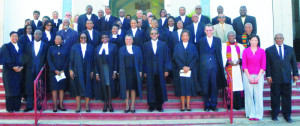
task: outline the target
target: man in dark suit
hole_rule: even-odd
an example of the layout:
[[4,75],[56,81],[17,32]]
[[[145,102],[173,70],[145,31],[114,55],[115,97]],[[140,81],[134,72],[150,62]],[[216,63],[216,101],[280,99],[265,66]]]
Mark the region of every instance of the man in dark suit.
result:
[[180,7],[179,10],[179,14],[180,14],[176,19],[175,17],[175,22],[180,21],[178,20],[182,20],[183,24],[183,28],[185,29],[188,25],[192,24],[192,22],[191,18],[186,16],[186,11],[185,7]]
[[276,43],[272,46],[266,49],[267,64],[266,69],[266,75],[268,83],[271,85],[271,100],[272,116],[272,120],[277,121],[278,121],[277,117],[280,110],[280,98],[281,96],[282,114],[284,118],[288,123],[292,123],[292,119],[290,118],[291,114],[291,102],[292,86],[291,71],[293,74],[293,82],[297,82],[298,78],[298,72],[297,63],[295,55],[294,50],[293,48],[287,45],[283,44],[284,39],[283,34],[280,33],[276,34],[274,39]]
[[100,19],[101,21],[101,29],[100,27],[101,31],[99,32],[110,32],[112,28],[112,26],[115,22],[116,20],[117,22],[117,18],[111,15],[111,8],[109,6],[105,6],[105,13],[106,15]]
[[130,20],[125,18],[125,10],[124,9],[120,9],[119,12],[119,16],[118,20],[120,20],[122,24],[124,30],[126,30],[126,31],[130,29]]
[[[143,21],[142,24],[142,30],[145,32],[150,28],[149,25],[148,21],[141,20]],[[136,14],[137,20],[140,19],[142,19],[143,13],[143,11],[141,10],[137,10]]]
[[62,23],[63,27],[62,25],[62,30],[58,31],[57,34],[57,35],[61,35],[63,38],[63,43],[67,48],[70,51],[73,44],[75,44],[77,40],[78,33],[74,30],[69,27],[71,22],[68,18],[64,18],[66,19],[63,19]]
[[53,19],[51,19],[52,25],[53,23],[53,27],[54,29],[52,30],[56,30],[52,32],[56,33],[58,31],[59,27],[62,22],[62,21],[63,20],[59,19],[58,18],[59,15],[57,11],[53,11],[52,14]]
[[40,14],[40,12],[36,10],[33,12],[33,17],[35,18],[31,21],[33,32],[37,29],[35,28],[42,26],[42,22],[39,20]]
[[198,22],[198,13],[197,15],[196,13],[192,15],[192,19],[193,23],[188,26],[187,25],[187,29],[190,33],[190,37],[189,41],[195,44],[198,42],[199,42],[200,39],[205,36],[204,30],[204,26],[203,24]]
[[224,89],[226,85],[226,82],[224,73],[224,69],[222,59],[221,48],[221,41],[218,37],[214,37],[213,34],[214,30],[212,25],[208,23],[205,27],[205,32],[207,36],[200,39],[200,40],[197,45],[198,46],[199,56],[200,57],[199,62],[199,80],[204,92],[204,104],[205,106],[204,111],[208,111],[212,110],[214,111],[218,111],[217,106],[217,101],[218,89]]
[[160,13],[160,17],[161,17],[158,21],[159,25],[158,26],[158,28],[162,29],[160,28],[164,28],[163,29],[167,28],[168,24],[167,19],[167,11],[165,9],[161,9]]
[[[24,55],[24,62],[26,65],[25,70],[26,68],[25,81],[25,91],[27,96],[26,103],[26,109],[23,111],[26,112],[33,110],[34,88],[34,79],[36,78],[40,71],[43,66],[46,62],[48,46],[46,43],[41,41],[42,37],[42,33],[40,30],[36,30],[34,33],[34,41],[28,43],[25,48]],[[41,110],[41,106],[39,105],[38,104],[38,109]]]
[[[98,18],[95,14],[92,14],[93,8],[91,5],[87,5],[86,8],[86,14],[83,14],[79,16],[78,21],[78,30],[77,28],[78,33],[82,32],[82,31],[86,30],[86,21],[88,20],[92,20],[93,22],[97,22]],[[95,30],[96,29],[100,26],[96,24],[95,26]]]
[[94,29],[94,24],[92,20],[88,20],[86,23],[86,25],[87,29],[82,32],[85,32],[86,33],[88,40],[87,38],[87,43],[93,45],[94,49],[95,48],[100,44],[101,38],[101,33],[98,31]]
[[[222,6],[218,6],[217,9],[218,15],[220,14],[224,14],[223,13],[224,10]],[[212,25],[218,24],[219,23],[218,18],[218,16],[216,16],[216,17],[212,19]],[[227,24],[231,24],[231,18],[226,16],[225,15],[226,18],[225,23]]]
[[[236,39],[238,43],[242,44],[245,48],[249,47],[250,45],[250,38],[252,35],[256,35],[254,34],[253,33],[253,25],[250,23],[246,23],[244,26],[244,31],[246,32],[241,35],[237,35]],[[258,43],[258,46],[260,46],[260,43]]]
[[247,15],[247,10],[246,6],[241,6],[240,9],[240,16],[234,19],[233,22],[233,27],[237,34],[237,36],[242,35],[245,33],[244,25],[247,23],[251,23],[253,27],[253,29],[252,34],[256,35],[257,34],[257,30],[256,19],[254,16],[251,16]]
[[209,24],[210,23],[210,19],[208,17],[201,14],[202,12],[202,7],[199,5],[198,4],[195,8],[195,11],[198,15],[198,22],[200,22],[204,25]]

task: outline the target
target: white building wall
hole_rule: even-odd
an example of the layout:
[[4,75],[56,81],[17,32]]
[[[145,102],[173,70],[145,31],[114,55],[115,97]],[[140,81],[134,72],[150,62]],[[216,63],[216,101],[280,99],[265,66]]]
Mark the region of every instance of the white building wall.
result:
[[99,15],[98,14],[98,10],[100,9],[104,10],[104,7],[109,5],[109,0],[72,0],[72,12],[73,16],[78,15],[80,15],[85,13],[85,9],[87,5],[92,5],[93,9],[93,14]]
[[[189,14],[195,11],[195,6],[197,5],[201,5],[201,1],[199,0],[165,0],[165,5],[164,3],[165,8],[169,14],[170,12],[170,14],[175,17],[179,16],[179,7],[183,7],[182,6],[186,8],[186,14]],[[204,9],[203,11],[205,11]]]
[[4,0],[0,0],[0,49],[2,46],[3,42],[4,38],[3,40],[4,28]]

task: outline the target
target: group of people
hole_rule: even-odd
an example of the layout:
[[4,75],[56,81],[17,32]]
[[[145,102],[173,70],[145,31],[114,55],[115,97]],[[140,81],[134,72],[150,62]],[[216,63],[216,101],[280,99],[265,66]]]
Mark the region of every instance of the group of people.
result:
[[[24,112],[32,111],[33,107],[33,82],[44,64],[49,68],[47,72],[47,81],[53,97],[53,112],[57,112],[57,110],[66,111],[63,105],[64,91],[68,91],[71,97],[76,97],[76,113],[81,112],[81,97],[85,97],[85,106],[86,112],[91,112],[89,104],[91,97],[104,102],[103,112],[113,112],[112,98],[118,97],[125,100],[126,106],[124,113],[135,113],[135,103],[136,97],[142,98],[143,81],[146,81],[148,112],[156,111],[163,112],[163,105],[168,99],[166,83],[170,79],[175,88],[175,95],[180,97],[181,102],[180,111],[192,111],[190,104],[190,98],[194,96],[203,95],[204,105],[204,111],[218,111],[218,91],[223,90],[227,87],[234,92],[234,108],[238,110],[245,106],[246,116],[251,120],[263,120],[263,98],[264,72],[270,85],[271,84],[272,119],[276,122],[280,106],[280,96],[282,100],[282,112],[284,117],[288,122],[292,122],[290,116],[291,112],[291,78],[295,82],[298,80],[298,70],[295,55],[292,47],[283,44],[284,38],[280,33],[275,35],[275,44],[265,50],[260,47],[260,41],[257,30],[255,17],[247,15],[246,6],[240,6],[240,16],[234,19],[232,24],[230,18],[224,15],[222,6],[217,7],[218,15],[212,19],[212,24],[208,17],[203,15],[201,6],[195,6],[195,12],[191,18],[187,16],[185,7],[179,7],[179,16],[175,18],[167,14],[165,9],[161,9],[159,21],[149,12],[143,16],[143,12],[139,9],[136,14],[136,19],[126,19],[132,16],[125,17],[125,10],[121,9],[118,17],[112,16],[110,7],[106,5],[105,10],[98,10],[99,17],[92,13],[93,9],[91,5],[86,6],[86,13],[75,17],[73,23],[71,13],[67,12],[63,20],[58,19],[58,13],[54,10],[52,19],[46,16],[39,22],[40,11],[33,11],[34,20],[25,20],[25,27],[9,34],[12,41],[2,46],[3,63],[3,81],[5,89],[6,103],[6,108],[8,112],[20,111],[21,97],[26,97],[26,108]],[[66,79],[58,80],[57,76],[66,76]],[[57,93],[59,97],[59,103],[57,103]]]

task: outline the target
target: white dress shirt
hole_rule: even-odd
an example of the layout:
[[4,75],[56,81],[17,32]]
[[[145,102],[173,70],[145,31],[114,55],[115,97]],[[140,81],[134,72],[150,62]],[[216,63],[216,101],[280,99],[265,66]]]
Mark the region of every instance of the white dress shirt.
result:
[[284,59],[284,44],[280,45],[275,44],[275,45],[277,49],[278,55],[280,56],[279,50],[279,46],[281,46],[282,55],[282,59]]
[[198,23],[193,23],[194,29],[195,38],[194,42],[196,42],[196,32],[197,34]]
[[183,42],[183,45],[185,49],[187,48],[188,44],[188,42]]
[[34,48],[35,56],[37,56],[40,49],[41,43],[41,41],[36,42],[38,41],[34,41]]
[[111,15],[106,15],[105,17],[105,21],[107,21],[108,22]]
[[58,19],[53,19],[53,20],[55,24],[56,27],[58,23]]
[[186,15],[182,16],[180,16],[182,21],[185,22]]
[[157,48],[158,39],[156,40],[151,40],[153,50],[154,54],[156,54]]
[[73,23],[73,26],[75,27],[73,27],[76,32],[78,28],[78,24],[77,23]]
[[87,43],[84,44],[80,43],[82,54],[82,55],[84,59],[87,47]]
[[104,49],[105,52],[105,55],[109,55],[108,43],[103,43],[100,49],[99,54],[101,55]]
[[93,28],[92,30],[88,30],[87,28],[87,30],[89,33],[91,40],[93,40]]
[[169,25],[169,31],[173,32],[174,28],[174,26],[170,27]]
[[35,25],[38,26],[38,21],[40,20],[34,20]]
[[132,28],[133,37],[135,37],[136,31],[137,33],[137,28],[134,29]]
[[245,24],[245,18],[247,17],[241,17],[242,23]]
[[201,19],[202,14],[200,14],[198,18],[198,23],[199,21],[200,23]]
[[14,45],[14,46],[17,52],[19,51],[19,47],[18,47],[17,43],[10,42]]
[[166,18],[167,17],[161,17],[162,23],[162,27],[164,25]]
[[50,31],[45,30],[46,35],[48,39],[49,42],[51,40],[51,36]]
[[122,24],[123,24],[124,20],[124,17],[121,17],[119,18]]
[[177,29],[178,34],[178,38],[180,42],[181,38],[182,29]]
[[128,46],[127,44],[126,47],[126,48],[129,54],[133,54],[132,45]]
[[32,35],[31,34],[27,34],[28,37],[31,42],[32,40]]
[[213,38],[214,37],[208,38],[210,37],[206,37],[210,48],[212,46]]
[[93,15],[90,14],[85,15],[87,16],[88,20],[91,20],[91,16]]

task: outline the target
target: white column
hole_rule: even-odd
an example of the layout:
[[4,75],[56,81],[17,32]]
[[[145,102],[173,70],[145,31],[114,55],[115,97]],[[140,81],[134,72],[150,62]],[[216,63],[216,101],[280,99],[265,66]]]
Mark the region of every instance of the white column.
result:
[[3,33],[4,29],[3,31],[4,27],[4,0],[0,0],[0,48],[2,45],[4,40],[3,36],[4,32]]
[[[273,0],[273,12],[274,34],[281,33],[283,34],[285,39],[284,42],[286,44],[290,46],[293,46],[293,24],[292,9],[292,5],[291,0]],[[273,39],[274,37],[274,35],[273,34]]]

